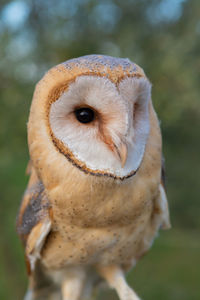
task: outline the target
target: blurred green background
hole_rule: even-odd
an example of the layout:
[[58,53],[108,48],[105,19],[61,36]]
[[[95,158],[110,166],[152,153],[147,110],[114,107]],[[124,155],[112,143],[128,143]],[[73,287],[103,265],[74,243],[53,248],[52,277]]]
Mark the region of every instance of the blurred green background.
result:
[[[21,198],[28,179],[25,175],[25,170],[28,160],[28,153],[26,137],[26,127],[33,90],[36,83],[50,67],[71,58],[93,53],[100,53],[114,56],[127,57],[143,67],[153,86],[153,101],[161,123],[167,174],[167,186],[173,229],[167,232],[161,232],[152,249],[128,276],[128,281],[142,298],[148,300],[166,300],[170,299],[193,300],[200,299],[200,286],[199,187],[200,169],[199,165],[200,147],[200,6],[200,0],[98,0],[50,0],[46,1],[38,0],[0,1],[0,7],[0,164],[0,300],[22,300],[27,282],[22,248],[15,231],[15,220]],[[117,299],[115,294],[109,291],[100,294],[98,299]]]

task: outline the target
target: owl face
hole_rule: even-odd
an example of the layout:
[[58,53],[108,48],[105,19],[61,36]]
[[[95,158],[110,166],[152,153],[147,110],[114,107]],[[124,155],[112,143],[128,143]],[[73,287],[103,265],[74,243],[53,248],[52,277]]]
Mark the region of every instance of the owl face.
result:
[[137,170],[140,164],[142,159],[149,130],[148,105],[148,101],[150,97],[150,84],[145,78],[127,78],[121,81],[118,87],[113,83],[109,79],[95,76],[79,76],[74,82],[70,84],[68,88],[50,107],[49,118],[50,125],[56,146],[67,154],[70,150],[74,157],[74,161],[79,164],[84,163],[87,167],[93,171],[99,171],[119,177],[127,176]]
[[[47,131],[50,139],[54,146],[54,150],[57,151],[77,167],[87,173],[94,175],[103,175],[111,177],[123,179],[134,175],[138,169],[142,161],[149,132],[149,109],[151,86],[141,69],[136,65],[125,59],[120,59],[103,56],[92,55],[69,61],[52,69],[39,84],[34,97],[37,104],[32,103],[32,123],[37,119],[45,112],[44,118],[47,122],[46,126],[50,129]],[[36,127],[39,135],[43,134],[41,128]],[[35,134],[33,144],[37,143]],[[38,113],[38,106],[42,112]],[[54,90],[54,97],[51,96]],[[37,105],[37,109],[33,108]]]

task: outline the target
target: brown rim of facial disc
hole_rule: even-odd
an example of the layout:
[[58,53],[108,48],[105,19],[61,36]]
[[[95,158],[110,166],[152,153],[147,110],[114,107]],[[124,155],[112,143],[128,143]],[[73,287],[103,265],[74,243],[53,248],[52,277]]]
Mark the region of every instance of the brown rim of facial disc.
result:
[[[70,162],[80,170],[87,174],[90,174],[94,176],[106,176],[115,179],[123,180],[131,177],[135,175],[139,169],[140,165],[136,170],[134,170],[127,175],[122,177],[118,176],[115,175],[109,172],[100,170],[93,170],[87,167],[85,163],[77,159],[70,149],[66,147],[66,146],[63,142],[56,138],[51,128],[49,118],[50,108],[51,104],[58,100],[62,94],[66,91],[69,85],[76,80],[77,77],[84,76],[92,76],[105,77],[105,75],[94,73],[88,72],[83,74],[76,76],[72,79],[66,82],[61,83],[59,86],[53,88],[51,92],[49,94],[49,99],[47,107],[47,127],[49,128],[49,132],[52,138],[53,143],[58,151],[65,156],[68,160]],[[131,75],[126,74],[122,76],[120,76],[118,81],[117,82],[113,80],[109,76],[109,80],[115,84],[117,86],[118,86],[121,80],[128,77],[143,77],[140,73],[136,73]]]

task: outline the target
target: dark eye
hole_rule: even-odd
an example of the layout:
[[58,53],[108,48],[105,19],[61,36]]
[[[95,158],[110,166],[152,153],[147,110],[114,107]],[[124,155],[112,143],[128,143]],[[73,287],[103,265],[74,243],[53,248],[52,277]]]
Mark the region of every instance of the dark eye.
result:
[[75,115],[78,121],[82,123],[89,123],[93,121],[95,116],[94,111],[91,109],[87,107],[85,108],[80,108],[75,110]]

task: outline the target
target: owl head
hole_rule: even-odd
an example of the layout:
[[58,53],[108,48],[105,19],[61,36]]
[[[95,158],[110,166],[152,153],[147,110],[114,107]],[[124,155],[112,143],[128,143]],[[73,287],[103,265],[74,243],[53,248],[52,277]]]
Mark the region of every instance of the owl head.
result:
[[32,103],[28,127],[28,133],[30,153],[35,164],[39,164],[42,157],[49,157],[48,163],[53,163],[58,154],[64,163],[70,164],[84,172],[95,176],[106,176],[123,179],[134,175],[140,167],[144,154],[150,129],[149,112],[151,104],[151,86],[142,69],[127,59],[116,58],[99,55],[90,55],[67,61],[51,69],[37,85]]

